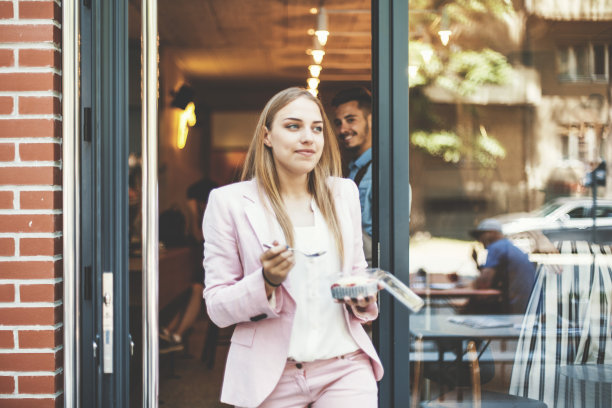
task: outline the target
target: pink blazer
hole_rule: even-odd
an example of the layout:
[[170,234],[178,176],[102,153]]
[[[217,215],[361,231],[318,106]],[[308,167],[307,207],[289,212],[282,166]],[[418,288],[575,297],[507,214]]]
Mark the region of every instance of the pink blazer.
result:
[[[221,401],[228,404],[247,407],[259,406],[275,387],[286,365],[291,331],[296,305],[291,295],[291,287],[286,281],[275,292],[277,303],[275,309],[271,308],[266,296],[259,257],[264,250],[263,244],[284,240],[280,225],[264,208],[255,179],[222,187],[211,192],[203,221],[205,284],[204,296],[209,316],[216,325],[225,327],[236,324],[231,341],[226,367],[221,397]],[[358,189],[351,179],[331,178],[328,183],[334,194],[336,209],[344,239],[344,258],[343,271],[347,273],[367,267],[362,248],[361,219]],[[384,373],[381,362],[361,323],[377,318],[378,310],[374,303],[366,313],[359,316],[345,308],[345,318],[351,334],[358,345],[370,357],[376,380],[380,379]]]

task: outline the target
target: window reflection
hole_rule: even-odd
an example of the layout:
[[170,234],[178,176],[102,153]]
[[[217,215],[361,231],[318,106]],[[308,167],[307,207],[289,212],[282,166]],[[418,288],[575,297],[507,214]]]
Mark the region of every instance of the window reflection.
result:
[[[467,406],[479,399],[482,404],[511,402],[517,406],[552,407],[612,406],[612,302],[612,204],[608,182],[593,182],[598,167],[606,174],[610,162],[609,67],[609,24],[612,19],[612,5],[595,7],[576,1],[515,3],[513,8],[506,2],[448,2],[441,10],[435,1],[411,2],[409,27],[411,178],[413,197],[411,220],[410,264],[412,288],[427,301],[425,309],[411,318],[410,329],[414,337],[411,352],[413,406]],[[454,33],[445,47],[436,38],[444,14],[446,27]],[[526,298],[522,311],[511,307],[513,298]],[[524,260],[532,266],[528,273],[518,267]],[[424,62],[423,49],[434,51]]]

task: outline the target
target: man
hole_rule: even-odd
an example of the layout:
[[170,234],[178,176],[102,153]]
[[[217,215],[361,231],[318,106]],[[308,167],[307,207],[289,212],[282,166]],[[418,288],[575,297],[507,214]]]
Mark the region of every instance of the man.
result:
[[[470,235],[482,243],[487,250],[487,258],[484,265],[479,265],[480,276],[476,280],[475,284],[477,288],[499,288],[502,292],[501,313],[523,314],[527,306],[535,279],[535,268],[526,254],[514,245],[503,235],[501,223],[493,219],[484,219],[474,230],[470,231]],[[492,310],[470,310],[470,312],[490,313]],[[470,304],[470,309],[477,308],[478,303]],[[472,255],[477,263],[475,250]]]
[[350,159],[348,166],[349,178],[353,179],[358,186],[361,206],[364,247],[364,251],[368,265],[372,265],[372,158],[372,98],[370,92],[364,88],[351,88],[339,92],[333,99],[331,103],[334,108],[333,123],[342,148],[346,151]]

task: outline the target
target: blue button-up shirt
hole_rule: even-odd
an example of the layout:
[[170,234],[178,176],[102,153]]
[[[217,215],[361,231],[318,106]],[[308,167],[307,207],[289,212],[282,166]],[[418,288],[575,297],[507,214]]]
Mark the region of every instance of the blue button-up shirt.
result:
[[[372,167],[370,162],[367,170],[364,175],[359,184],[359,195],[361,207],[362,223],[362,227],[371,237],[372,233]],[[359,170],[372,160],[372,149],[370,148],[355,160],[350,162],[348,166],[349,172],[349,178],[354,180]]]

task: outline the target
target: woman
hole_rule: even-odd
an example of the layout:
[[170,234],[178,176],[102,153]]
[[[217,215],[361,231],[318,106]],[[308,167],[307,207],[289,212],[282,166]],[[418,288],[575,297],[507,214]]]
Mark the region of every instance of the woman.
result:
[[[351,180],[339,178],[340,168],[338,145],[320,102],[305,89],[289,88],[277,94],[268,102],[260,116],[247,156],[241,182],[213,190],[203,220],[206,277],[204,295],[209,316],[220,328],[236,324],[227,360],[221,401],[241,407],[337,407],[342,406],[377,407],[377,381],[382,377],[383,369],[372,343],[361,325],[377,317],[378,311],[375,296],[335,303],[331,297],[330,285],[343,274],[351,274],[367,266],[362,249],[360,207],[357,188]],[[309,258],[291,248],[309,253],[326,251],[322,256]]]

